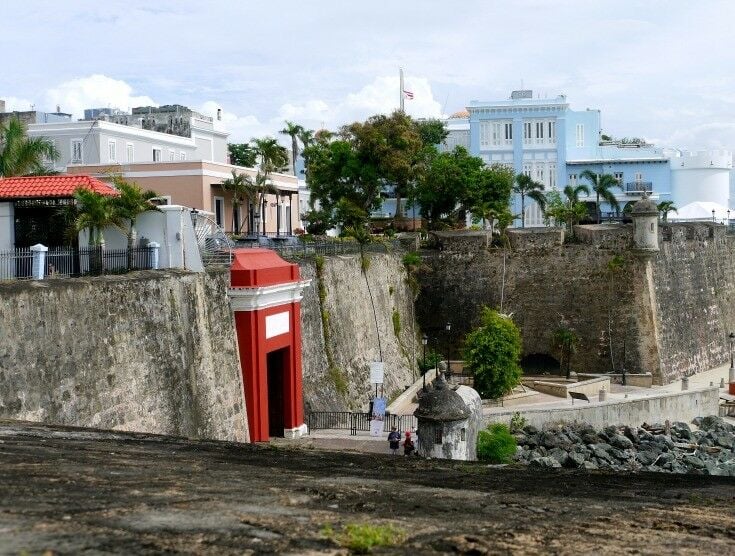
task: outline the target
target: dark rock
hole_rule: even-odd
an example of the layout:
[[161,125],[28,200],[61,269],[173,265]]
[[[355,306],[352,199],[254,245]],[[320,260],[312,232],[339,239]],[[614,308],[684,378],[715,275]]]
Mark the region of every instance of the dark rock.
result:
[[702,425],[701,424],[703,419],[702,417],[696,417],[692,420],[692,424],[693,424],[698,427]]
[[672,440],[669,436],[663,435],[657,435],[653,438],[655,442],[664,448],[668,450],[673,448],[674,444]]
[[700,469],[705,467],[705,463],[699,458],[695,456],[689,455],[685,455],[681,460],[683,464],[696,468]]
[[644,466],[648,466],[652,465],[657,458],[657,454],[651,451],[640,451],[635,455],[636,459],[640,464]]
[[540,445],[549,448],[553,448],[559,446],[559,439],[556,434],[550,431],[543,431],[539,436],[539,441]]
[[624,430],[624,433],[625,437],[635,444],[639,443],[639,437],[637,429],[626,426]]
[[561,466],[566,466],[567,462],[569,459],[569,454],[561,448],[555,448],[550,452],[550,456],[560,463]]
[[709,431],[720,430],[728,430],[731,426],[724,421],[721,417],[717,416],[705,416],[702,420],[699,426],[701,430]]
[[531,425],[527,425],[523,428],[523,432],[530,436],[530,435],[534,435],[538,434],[539,430],[535,426]]
[[585,455],[577,452],[568,453],[568,457],[565,466],[567,467],[582,468],[586,460]]
[[615,447],[621,449],[628,449],[633,448],[634,444],[631,440],[625,436],[619,434],[613,435],[610,440],[610,444]]
[[582,441],[586,444],[595,444],[599,442],[600,441],[600,437],[595,433],[584,433],[582,436]]
[[584,461],[582,467],[583,469],[588,470],[594,470],[598,469],[598,466],[594,463],[590,461]]
[[725,432],[720,432],[712,435],[712,439],[716,445],[729,449],[733,449],[733,441],[735,437],[733,434]]

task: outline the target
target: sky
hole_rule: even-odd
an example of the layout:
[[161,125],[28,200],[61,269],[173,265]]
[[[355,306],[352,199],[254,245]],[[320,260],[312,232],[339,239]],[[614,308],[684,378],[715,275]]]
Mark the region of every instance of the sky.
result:
[[460,110],[472,100],[502,100],[521,85],[543,98],[565,93],[573,109],[600,108],[604,133],[619,137],[641,137],[660,145],[684,149],[735,148],[735,1],[657,0],[633,1],[557,0],[472,1],[396,0],[159,0],[155,2],[132,0],[1,0],[0,95],[11,109],[55,110],[56,106],[81,118],[83,108],[105,106],[127,109],[134,106],[178,103],[212,115],[221,107],[232,142],[277,134],[286,119],[313,129],[336,127],[378,113],[388,113],[398,106],[398,70],[405,67],[406,86],[415,96],[406,102],[406,111],[413,116],[438,117]]

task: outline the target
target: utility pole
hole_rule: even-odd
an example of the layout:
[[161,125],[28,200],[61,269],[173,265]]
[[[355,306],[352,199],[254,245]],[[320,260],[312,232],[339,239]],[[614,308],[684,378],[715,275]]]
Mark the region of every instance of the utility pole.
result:
[[399,101],[400,111],[404,113],[404,78],[403,69],[399,67],[399,77],[400,75],[399,84]]

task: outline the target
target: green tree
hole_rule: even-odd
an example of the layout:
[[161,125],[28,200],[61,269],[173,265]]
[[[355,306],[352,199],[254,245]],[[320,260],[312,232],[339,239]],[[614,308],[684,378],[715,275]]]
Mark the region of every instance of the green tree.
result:
[[[221,184],[221,189],[232,194],[233,216],[233,230],[235,234],[240,234],[242,224],[241,220],[243,215],[238,220],[235,209],[252,204],[256,206],[259,201],[259,190],[254,181],[250,176],[242,173],[238,173],[232,169],[232,176],[224,180]],[[253,230],[248,231],[253,233]]]
[[546,196],[546,201],[545,218],[548,223],[552,218],[558,225],[565,225],[573,236],[574,230],[574,225],[587,214],[586,205],[579,201],[579,195],[583,192],[589,193],[589,189],[584,185],[573,186],[568,184],[563,190],[564,198],[556,191],[551,191]]
[[657,206],[659,213],[661,213],[663,222],[668,222],[668,212],[679,212],[673,201],[661,201]]
[[242,143],[240,144],[228,144],[228,150],[230,157],[230,163],[234,165],[252,168],[257,164],[257,154],[254,148],[248,143]]
[[514,387],[520,383],[521,375],[521,369],[519,365],[521,349],[521,338],[519,329],[511,319],[487,307],[483,307],[481,314],[481,323],[479,327],[468,334],[465,341],[464,358],[466,366],[474,376],[474,386],[483,398],[499,398],[510,392]]
[[288,161],[288,157],[286,149],[282,146],[273,138],[269,137],[257,138],[252,140],[253,148],[257,156],[258,166],[257,172],[254,180],[249,176],[244,177],[247,180],[252,180],[253,187],[257,192],[257,197],[258,201],[255,207],[255,212],[256,232],[260,229],[259,221],[263,221],[263,231],[265,232],[265,221],[262,217],[262,212],[267,194],[277,194],[278,190],[271,180],[271,173],[284,171],[287,167]]
[[448,134],[445,123],[441,120],[435,119],[429,119],[427,120],[420,120],[415,123],[419,135],[424,146],[437,146],[444,142]]
[[287,121],[285,121],[285,127],[280,132],[281,134],[288,135],[291,139],[292,166],[293,174],[296,175],[296,163],[299,152],[299,148],[298,139],[300,134],[304,132],[304,128],[300,125]]
[[501,164],[495,164],[489,167],[482,166],[478,172],[467,181],[467,190],[464,205],[472,214],[485,220],[490,220],[494,228],[496,222],[501,230],[505,230],[512,222],[513,216],[509,208],[511,193],[513,186],[513,171]]
[[543,192],[544,185],[531,179],[531,177],[525,174],[518,174],[515,178],[515,183],[513,187],[513,191],[521,196],[521,211],[522,227],[525,228],[525,198],[527,197],[535,201],[543,212],[545,209],[545,203],[546,199]]
[[621,187],[618,181],[612,174],[597,174],[588,169],[580,173],[580,177],[587,179],[590,182],[592,191],[596,194],[596,203],[597,223],[599,224],[601,220],[600,199],[606,201],[617,214],[620,210],[620,206],[611,189]]
[[132,267],[132,250],[137,237],[135,225],[137,218],[146,211],[159,210],[150,201],[159,195],[151,190],[142,190],[137,184],[126,181],[122,176],[116,175],[111,178],[120,195],[116,197],[109,197],[114,213],[115,226],[124,228],[127,244],[128,269]]
[[565,326],[562,326],[554,332],[552,342],[552,347],[556,349],[560,355],[560,364],[561,368],[565,369],[565,375],[567,379],[570,377],[571,369],[571,357],[576,352],[579,342],[579,338],[573,330]]
[[50,173],[46,165],[46,161],[55,160],[59,157],[59,153],[54,144],[48,139],[39,137],[29,138],[23,123],[18,118],[12,118],[5,124],[0,124],[0,177],[32,175],[41,175]]

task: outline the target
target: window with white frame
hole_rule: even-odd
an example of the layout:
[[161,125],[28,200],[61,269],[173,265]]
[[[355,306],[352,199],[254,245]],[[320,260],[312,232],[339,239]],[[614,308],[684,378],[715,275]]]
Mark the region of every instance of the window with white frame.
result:
[[186,159],[186,153],[183,151],[181,151],[180,154],[180,159],[181,161],[185,161]]
[[513,125],[512,122],[505,122],[504,125],[504,144],[507,145],[512,145],[513,141],[512,129]]
[[502,127],[501,123],[497,122],[492,122],[491,145],[494,146],[500,146],[502,143]]
[[533,126],[532,122],[528,121],[524,122],[523,129],[524,127],[523,140],[523,144],[528,145],[532,144],[533,138],[532,129],[533,131]]
[[159,148],[155,148],[155,146],[152,150],[152,156],[153,162],[161,162],[162,160],[162,150]]
[[578,175],[576,174],[569,174],[569,185],[575,186],[577,185]]
[[173,149],[169,149],[169,161],[175,161],[175,152]]
[[555,188],[556,186],[556,164],[549,164],[549,175],[548,184],[550,188]]
[[552,145],[556,143],[556,122],[552,120],[547,122],[548,135],[547,135],[548,143]]
[[491,134],[492,126],[491,122],[481,122],[479,127],[480,141],[480,148],[485,149],[491,146]]
[[108,161],[111,162],[116,162],[116,141],[112,139],[108,141]]
[[635,181],[638,182],[639,182],[643,181],[643,176],[641,172],[636,172],[635,175]]
[[127,143],[126,148],[126,162],[129,163],[133,163],[134,161],[134,144],[132,143]]
[[522,173],[527,176],[530,177],[531,177],[532,173],[532,165],[530,164],[524,164]]
[[544,132],[545,122],[541,121],[535,122],[536,134],[535,139],[536,137],[536,144],[544,144],[544,137],[545,133]]
[[71,142],[71,164],[79,164],[83,163],[83,140],[79,139],[72,139]]
[[536,166],[535,171],[535,181],[536,181],[542,184],[545,184],[544,178],[545,178],[544,174],[544,170],[543,166]]
[[615,180],[619,183],[617,184],[622,184],[623,182],[623,172],[615,172],[614,174]]
[[576,124],[576,146],[579,147],[583,147],[584,145],[584,125],[582,124]]

